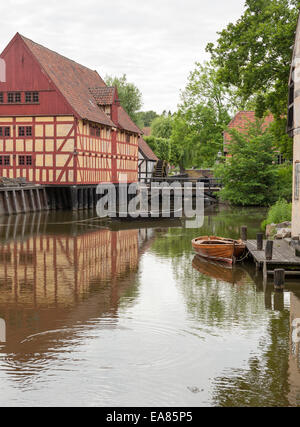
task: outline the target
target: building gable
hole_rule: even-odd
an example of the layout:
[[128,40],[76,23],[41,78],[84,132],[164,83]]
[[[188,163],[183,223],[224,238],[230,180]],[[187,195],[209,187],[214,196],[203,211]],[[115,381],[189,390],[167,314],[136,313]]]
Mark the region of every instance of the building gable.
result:
[[[28,49],[21,37],[17,34],[2,53],[0,57],[4,60],[6,70],[4,82],[0,82],[0,90],[3,102],[0,103],[0,116],[24,116],[28,114],[33,115],[64,115],[73,114],[73,110],[44,71],[36,59]],[[20,102],[8,102],[8,93],[16,92],[20,94]],[[26,102],[26,93],[38,92],[38,102],[31,100],[31,102]]]

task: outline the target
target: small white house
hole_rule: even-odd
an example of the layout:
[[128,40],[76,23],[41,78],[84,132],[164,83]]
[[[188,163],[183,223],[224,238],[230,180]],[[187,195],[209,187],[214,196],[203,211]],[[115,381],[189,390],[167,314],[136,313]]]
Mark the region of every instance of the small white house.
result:
[[154,167],[159,159],[158,158],[154,153],[145,140],[141,137],[140,136],[138,143],[139,158],[138,163],[138,173],[139,181],[141,182],[145,182],[150,179],[151,179]]

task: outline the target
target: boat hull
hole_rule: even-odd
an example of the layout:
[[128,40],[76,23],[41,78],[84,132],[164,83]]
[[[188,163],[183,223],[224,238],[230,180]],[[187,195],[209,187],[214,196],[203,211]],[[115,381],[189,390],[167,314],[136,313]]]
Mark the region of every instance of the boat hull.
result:
[[240,258],[243,254],[245,250],[245,244],[241,241],[237,241],[230,239],[226,239],[220,238],[213,236],[204,236],[193,240],[192,245],[196,253],[202,257],[214,260],[228,263],[233,264],[234,260]]

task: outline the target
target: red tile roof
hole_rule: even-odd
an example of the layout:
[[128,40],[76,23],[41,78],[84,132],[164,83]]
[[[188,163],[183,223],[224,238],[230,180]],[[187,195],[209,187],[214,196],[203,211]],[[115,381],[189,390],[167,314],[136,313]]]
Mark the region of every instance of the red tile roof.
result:
[[88,88],[103,87],[107,88],[105,83],[96,71],[93,71],[53,51],[30,40],[23,36],[20,36],[28,48],[40,64],[46,73],[65,98],[69,104],[79,117],[110,126],[115,126],[114,124],[101,108],[99,108],[93,96]]
[[[255,112],[253,111],[239,111],[231,121],[228,126],[229,129],[235,129],[239,132],[246,133],[249,126],[249,124],[255,123],[256,119]],[[228,153],[228,146],[232,138],[232,137],[226,130],[224,133],[224,151]],[[272,114],[265,117],[263,128],[267,129],[270,124],[275,120]]]
[[93,88],[89,88],[90,93],[92,94],[96,101],[98,105],[112,105],[114,98],[116,88],[112,87],[95,87]]
[[139,150],[146,159],[152,161],[156,161],[160,160],[158,158],[147,143],[141,136],[139,139],[138,146],[139,144]]
[[122,106],[119,106],[118,109],[118,124],[120,128],[134,133],[138,133],[141,134],[142,132],[134,123],[129,116]]

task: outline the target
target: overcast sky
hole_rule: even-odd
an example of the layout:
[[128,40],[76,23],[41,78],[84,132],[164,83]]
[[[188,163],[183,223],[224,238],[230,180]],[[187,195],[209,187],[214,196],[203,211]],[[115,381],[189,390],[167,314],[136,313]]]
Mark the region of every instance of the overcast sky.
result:
[[180,89],[184,89],[189,72],[194,68],[195,61],[203,61],[208,58],[205,49],[207,43],[216,40],[218,31],[222,30],[230,22],[235,22],[243,12],[244,0],[83,0],[52,0],[48,2],[39,0],[7,0],[1,2],[0,51],[2,51],[13,36],[17,32],[80,63],[98,71],[101,76],[126,74],[129,81],[135,83],[143,94],[143,110],[154,110],[160,113],[164,110],[175,111],[179,100]]

